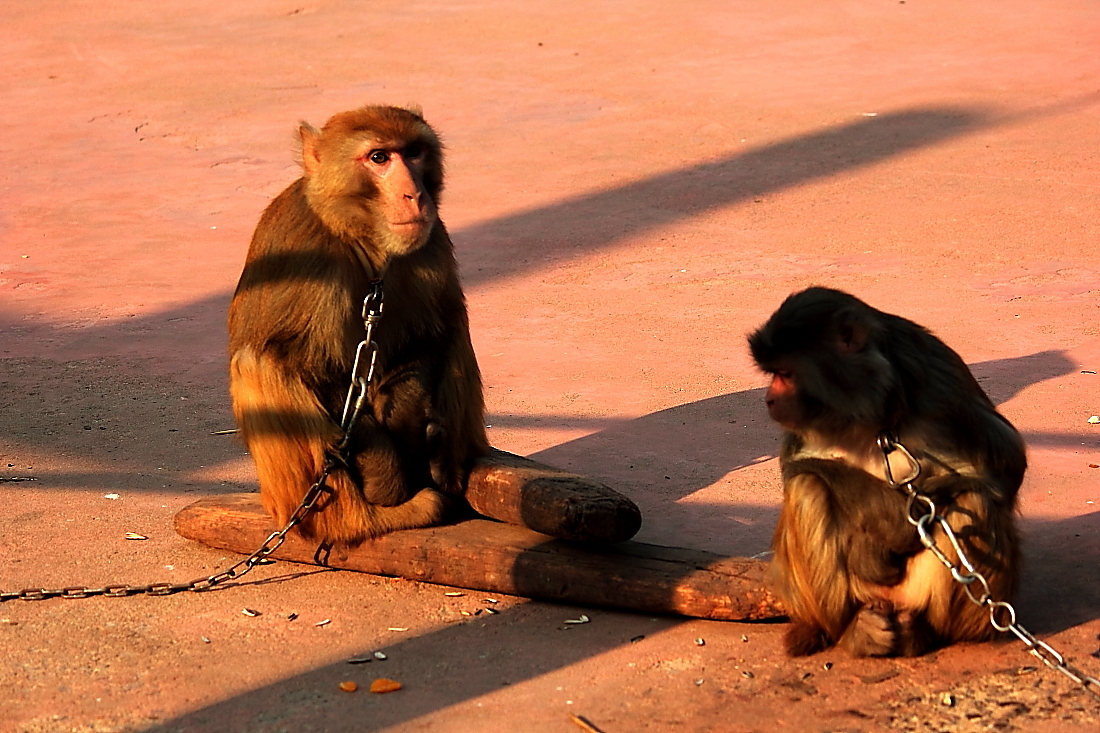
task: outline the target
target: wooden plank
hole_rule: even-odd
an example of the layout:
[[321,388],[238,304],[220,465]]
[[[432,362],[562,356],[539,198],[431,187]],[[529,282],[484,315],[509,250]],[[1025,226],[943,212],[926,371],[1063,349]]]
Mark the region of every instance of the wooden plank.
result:
[[491,449],[490,453],[476,462],[468,478],[466,500],[480,514],[512,524],[521,525],[557,538],[586,542],[621,542],[635,535],[641,525],[641,512],[630,499],[599,482],[496,449]]
[[[520,526],[475,518],[452,525],[395,532],[347,550],[343,558],[336,551],[318,563],[317,545],[291,533],[274,558],[295,562],[308,563],[451,586],[578,604],[722,620],[759,620],[779,617],[786,613],[764,583],[766,564],[758,560],[722,556],[707,552],[630,542],[608,545],[582,545],[555,539]],[[181,510],[175,517],[176,531],[183,536],[213,547],[245,554],[253,552],[274,529],[256,494],[232,494],[204,498]]]

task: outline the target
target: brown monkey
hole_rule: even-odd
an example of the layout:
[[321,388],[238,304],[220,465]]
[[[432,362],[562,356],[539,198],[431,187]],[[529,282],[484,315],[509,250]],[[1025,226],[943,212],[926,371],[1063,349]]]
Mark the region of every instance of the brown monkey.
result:
[[[1010,600],[1020,577],[1020,555],[1014,517],[1017,493],[1026,468],[1025,448],[1016,430],[999,414],[957,354],[927,330],[906,319],[879,311],[848,294],[826,288],[812,288],[790,296],[749,341],[755,362],[773,377],[765,399],[771,416],[787,431],[780,458],[785,495],[773,542],[773,567],[792,622],[785,641],[791,655],[808,655],[836,644],[856,655],[915,655],[955,641],[988,639],[994,634],[988,610],[972,603],[950,573],[920,542],[915,528],[906,519],[906,496],[888,483],[878,436],[894,436],[921,464],[916,490],[932,499],[960,539],[964,552],[988,581],[993,601]],[[911,468],[901,452],[891,453],[892,476],[902,481]],[[953,560],[957,559],[946,538],[937,535],[937,545]]]
[[451,497],[461,496],[472,461],[489,451],[484,428],[482,387],[451,241],[436,212],[444,180],[440,140],[417,111],[376,106],[337,114],[320,131],[304,123],[300,127],[304,175],[273,200],[258,222],[229,312],[231,394],[236,422],[257,466],[263,504],[280,526],[288,520],[342,438],[340,422],[356,347],[366,334],[360,310],[373,278],[384,282],[384,315],[373,335],[379,347],[378,376],[370,386],[368,402],[352,433],[347,464],[334,470],[327,483],[331,490],[300,526],[305,536],[345,545],[397,529],[427,526],[440,522]]

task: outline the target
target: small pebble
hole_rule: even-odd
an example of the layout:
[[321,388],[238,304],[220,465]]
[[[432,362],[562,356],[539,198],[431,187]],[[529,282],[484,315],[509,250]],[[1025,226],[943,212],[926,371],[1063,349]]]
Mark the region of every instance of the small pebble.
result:
[[941,699],[941,703],[945,706],[952,707],[955,705],[956,699],[954,695],[950,693],[944,693]]
[[314,624],[315,626],[320,627],[325,626],[331,623],[331,619],[326,618]]
[[344,681],[339,684],[339,688],[343,691],[349,693],[354,692],[358,690],[358,686],[356,682],[352,681]]
[[374,658],[380,660],[385,660],[388,658],[387,655],[380,651],[377,651],[373,653]]
[[243,608],[241,612],[244,615],[251,617],[258,617],[262,613],[252,609],[247,608]]
[[694,644],[698,646],[705,646],[706,641],[702,638],[697,638],[694,640]]

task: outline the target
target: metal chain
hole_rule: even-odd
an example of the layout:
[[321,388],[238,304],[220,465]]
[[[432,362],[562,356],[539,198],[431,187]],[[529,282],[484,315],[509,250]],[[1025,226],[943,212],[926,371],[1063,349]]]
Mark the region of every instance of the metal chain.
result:
[[[270,534],[257,550],[247,557],[221,572],[185,583],[157,583],[141,586],[118,584],[98,588],[72,587],[61,589],[31,588],[16,592],[0,592],[0,603],[11,600],[43,600],[54,598],[78,599],[102,595],[106,597],[124,597],[136,595],[165,596],[185,591],[204,591],[228,580],[241,578],[257,565],[274,562],[268,559],[284,542],[288,533],[308,516],[324,493],[332,491],[326,485],[327,477],[337,465],[346,462],[352,430],[365,403],[369,386],[374,377],[378,354],[378,346],[372,339],[374,328],[382,316],[382,280],[373,279],[363,303],[362,313],[367,335],[358,345],[349,388],[341,421],[343,436],[337,447],[338,457],[327,456],[319,477],[307,491],[297,508],[282,528]],[[369,351],[369,364],[360,356]],[[366,373],[362,374],[365,365]]]
[[[891,486],[904,491],[908,498],[906,513],[909,523],[916,527],[921,542],[950,572],[954,580],[963,585],[969,600],[979,606],[988,608],[990,624],[1000,632],[1011,632],[1025,644],[1029,652],[1049,667],[1060,672],[1081,686],[1087,693],[1100,703],[1100,679],[1082,672],[1069,665],[1062,654],[1045,642],[1039,639],[1016,621],[1016,611],[1010,603],[993,599],[988,581],[974,566],[966,555],[956,534],[930,497],[919,492],[914,485],[921,472],[920,464],[905,446],[887,435],[878,437],[878,444],[883,454],[886,480]],[[895,451],[900,452],[910,464],[910,474],[900,481],[895,479],[888,456]],[[932,534],[937,525],[954,549],[958,560],[956,564],[937,544]],[[922,505],[925,513],[915,516],[914,510],[920,511]],[[980,592],[974,593],[975,582]]]

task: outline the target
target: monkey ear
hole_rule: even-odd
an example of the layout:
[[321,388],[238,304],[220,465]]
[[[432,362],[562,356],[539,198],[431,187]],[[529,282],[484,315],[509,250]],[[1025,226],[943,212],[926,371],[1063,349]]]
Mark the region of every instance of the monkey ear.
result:
[[855,353],[863,350],[867,344],[870,336],[871,325],[856,312],[848,311],[838,314],[836,331],[838,348],[841,353]]
[[307,176],[312,176],[319,170],[320,164],[319,144],[321,132],[311,125],[304,121],[300,123],[299,132],[302,148],[302,164]]

